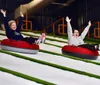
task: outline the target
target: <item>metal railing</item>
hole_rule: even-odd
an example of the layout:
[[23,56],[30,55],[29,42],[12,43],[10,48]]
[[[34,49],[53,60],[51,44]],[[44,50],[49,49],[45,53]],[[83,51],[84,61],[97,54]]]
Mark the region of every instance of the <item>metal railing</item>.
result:
[[32,21],[28,20],[28,16],[26,12],[25,19],[24,21],[23,19],[22,30],[32,30]]
[[[65,30],[65,27],[68,26],[64,24],[64,18],[62,18],[58,20],[51,24],[42,30],[46,33],[46,30],[50,28],[52,29],[53,36],[54,35],[55,35],[56,32],[58,32],[58,34],[63,34],[61,35],[66,34],[64,30]],[[54,25],[58,24],[57,26],[57,30],[56,27],[56,26]],[[58,23],[61,22],[60,24]]]

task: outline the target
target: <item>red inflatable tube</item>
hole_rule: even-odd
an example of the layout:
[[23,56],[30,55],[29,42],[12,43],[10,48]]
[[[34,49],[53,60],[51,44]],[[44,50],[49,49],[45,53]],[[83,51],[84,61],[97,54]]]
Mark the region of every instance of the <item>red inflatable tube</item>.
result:
[[99,54],[97,50],[93,51],[94,50],[89,50],[89,49],[75,46],[65,45],[67,46],[62,47],[62,52],[63,54],[67,54],[73,56],[86,59],[97,59],[97,58]]
[[19,39],[19,41],[7,39],[5,39],[1,41],[1,49],[6,50],[18,52],[27,53],[37,53],[39,50],[39,46],[35,44],[30,44],[24,41],[20,41]]

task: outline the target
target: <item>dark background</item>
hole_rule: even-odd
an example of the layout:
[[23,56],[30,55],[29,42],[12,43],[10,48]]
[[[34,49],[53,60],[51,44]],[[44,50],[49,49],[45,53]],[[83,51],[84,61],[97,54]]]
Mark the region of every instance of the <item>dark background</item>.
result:
[[[97,21],[100,21],[100,0],[72,0],[74,1],[67,6],[63,6],[61,9],[60,5],[53,4],[49,4],[49,5],[36,11],[36,13],[33,13],[29,14],[29,20],[31,20],[35,26],[33,29],[39,28],[37,29],[42,29],[47,26],[54,22],[55,21],[61,18],[62,17],[66,18],[64,17],[69,16],[72,20],[72,22],[71,23],[74,28],[78,29],[82,27],[85,27],[86,26],[88,21],[91,20],[92,22],[93,23]],[[2,8],[7,10],[8,15],[10,19],[13,19],[14,15],[14,10],[19,6],[22,4],[28,3],[29,2],[33,0],[0,0],[0,9],[2,9]],[[60,3],[64,3],[68,1],[69,0],[57,0],[54,2]],[[0,12],[0,23],[3,23],[2,16]]]

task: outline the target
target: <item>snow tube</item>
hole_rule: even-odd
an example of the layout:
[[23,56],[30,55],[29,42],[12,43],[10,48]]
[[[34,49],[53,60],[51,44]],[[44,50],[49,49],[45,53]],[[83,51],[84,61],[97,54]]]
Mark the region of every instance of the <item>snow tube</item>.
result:
[[85,59],[93,59],[93,60],[97,59],[97,58],[99,54],[97,50],[93,51],[94,50],[90,50],[86,48],[74,46],[66,45],[67,46],[63,46],[62,49],[62,53],[65,54],[77,57]]
[[16,41],[16,40],[5,39],[1,41],[1,49],[11,51],[17,52],[26,53],[36,54],[39,50],[39,46],[35,44],[30,44],[24,41],[19,41],[21,40]]

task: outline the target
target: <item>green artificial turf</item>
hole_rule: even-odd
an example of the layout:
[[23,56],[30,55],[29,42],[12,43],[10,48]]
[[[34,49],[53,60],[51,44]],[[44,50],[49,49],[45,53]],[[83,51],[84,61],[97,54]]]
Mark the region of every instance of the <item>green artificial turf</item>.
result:
[[14,71],[8,69],[3,67],[0,67],[0,71],[12,74],[13,75],[26,79],[32,81],[45,85],[56,85],[50,82],[45,81],[34,77],[29,76],[25,74],[24,74]]
[[26,56],[21,55],[14,53],[3,50],[0,50],[1,53],[5,53],[11,55],[15,57],[20,58],[34,62],[41,64],[46,65],[57,68],[63,70],[72,72],[83,75],[96,78],[99,79],[100,79],[100,76],[98,75],[92,74],[87,72],[76,70],[78,69],[74,69],[72,68],[66,67],[59,65],[51,63],[45,61],[39,60],[32,58],[30,58]]

